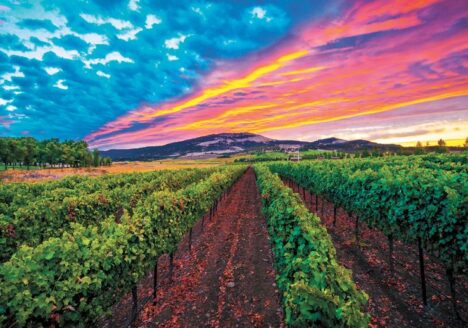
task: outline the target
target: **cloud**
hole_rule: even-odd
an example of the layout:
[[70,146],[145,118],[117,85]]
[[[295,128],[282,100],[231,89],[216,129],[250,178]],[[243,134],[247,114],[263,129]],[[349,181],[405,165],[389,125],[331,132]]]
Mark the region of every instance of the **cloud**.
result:
[[24,51],[28,51],[28,49],[21,41],[18,37],[12,34],[1,34],[0,37],[0,47],[4,49],[13,50]]
[[266,11],[266,10],[261,7],[254,7],[251,11],[252,16],[258,18],[258,19],[262,19],[265,18],[267,12]]
[[61,47],[66,50],[75,50],[78,52],[86,52],[90,46],[89,42],[87,42],[81,38],[74,35],[66,35],[59,38],[55,38],[51,40],[55,46],[57,46]]
[[47,74],[52,75],[57,74],[61,69],[54,67],[46,67],[44,68],[47,73]]
[[156,16],[151,14],[146,16],[145,24],[145,28],[148,29],[152,29],[154,25],[157,25],[162,23],[162,20]]
[[117,34],[116,36],[117,38],[125,41],[134,40],[136,39],[136,35],[144,29],[141,28],[137,28],[129,30],[128,30],[124,33]]
[[17,25],[22,28],[31,29],[35,30],[38,29],[42,29],[46,30],[50,32],[53,32],[57,30],[57,26],[53,24],[50,20],[30,19],[24,19]]
[[24,73],[21,71],[19,66],[14,66],[14,72],[8,73],[3,74],[1,77],[3,81],[12,81],[12,79],[16,77],[23,78],[25,77]]
[[179,45],[184,42],[187,37],[186,35],[180,35],[179,37],[175,37],[167,40],[164,42],[166,48],[168,49],[172,49],[176,50],[179,49]]
[[133,26],[131,22],[119,19],[113,18],[103,18],[99,16],[97,16],[81,13],[80,17],[84,19],[87,23],[99,25],[109,24],[111,25],[118,30],[126,29],[130,29],[134,27]]
[[134,61],[130,58],[125,57],[120,54],[119,52],[115,51],[110,53],[109,53],[103,58],[97,58],[91,59],[84,61],[86,67],[90,68],[93,65],[98,65],[96,64],[105,65],[111,62],[126,63],[133,63]]
[[67,90],[68,88],[69,87],[63,84],[66,81],[62,79],[60,81],[59,79],[56,83],[55,85],[54,83],[54,87],[56,87],[63,90]]
[[101,71],[97,71],[96,74],[99,76],[104,77],[108,79],[112,76],[109,74],[107,74]]
[[139,4],[139,0],[129,0],[128,7],[130,10],[134,11],[138,11],[140,7]]
[[173,55],[167,54],[167,57],[169,61],[177,61],[179,58],[178,57]]

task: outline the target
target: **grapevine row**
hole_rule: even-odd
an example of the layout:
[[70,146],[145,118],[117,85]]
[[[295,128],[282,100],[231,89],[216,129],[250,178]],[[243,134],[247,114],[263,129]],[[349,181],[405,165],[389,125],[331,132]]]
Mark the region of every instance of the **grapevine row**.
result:
[[362,311],[367,299],[367,295],[356,288],[349,271],[337,263],[336,252],[330,237],[317,216],[308,211],[297,196],[289,188],[285,187],[277,175],[272,173],[266,166],[256,165],[255,169],[260,190],[262,196],[263,210],[268,222],[269,233],[272,239],[272,247],[275,258],[278,286],[282,292],[282,301],[285,312],[285,321],[288,326],[301,327],[321,326],[328,327],[367,327],[370,317]]
[[468,174],[461,172],[450,172],[440,169],[430,169],[401,164],[392,164],[375,167],[373,160],[346,160],[344,161],[327,161],[302,163],[297,165],[285,164],[273,164],[269,166],[273,171],[293,180],[313,193],[321,195],[334,204],[357,216],[371,227],[376,227],[385,234],[409,242],[416,242],[420,240],[425,249],[434,253],[449,268],[457,272],[468,266],[468,236],[467,225]]
[[216,172],[207,178],[178,191],[165,190],[153,192],[136,206],[132,216],[126,212],[117,223],[112,215],[97,225],[84,226],[78,223],[71,223],[71,229],[59,237],[50,238],[34,248],[27,246],[21,247],[11,259],[0,266],[0,323],[14,322],[22,327],[31,323],[50,325],[57,322],[62,326],[87,326],[97,318],[108,312],[109,308],[135,285],[155,263],[160,255],[173,252],[182,237],[204,213],[214,205],[216,201],[245,170],[241,167],[234,167]]
[[467,208],[468,190],[466,169],[453,171],[438,167],[429,168],[425,165],[418,166],[414,163],[389,161],[387,165],[384,160],[377,162],[370,160],[347,160],[339,161],[305,162],[298,165],[273,163],[269,166],[271,170],[295,182],[301,187],[334,203],[334,217],[338,207],[342,207],[351,217],[355,217],[357,230],[358,221],[363,221],[370,227],[379,229],[387,236],[389,247],[389,266],[393,268],[392,261],[393,241],[397,239],[418,245],[423,303],[427,303],[423,250],[427,251],[438,257],[445,267],[450,286],[451,298],[455,314],[459,318],[455,289],[455,276],[464,272],[468,266],[468,225]]
[[129,176],[129,184],[116,188],[107,189],[107,186],[115,184],[100,180],[93,180],[91,185],[99,185],[98,181],[102,181],[102,190],[88,194],[90,189],[88,183],[78,184],[73,190],[67,189],[52,199],[47,193],[32,199],[25,205],[18,208],[9,215],[0,215],[0,246],[2,247],[1,262],[8,260],[21,245],[35,246],[51,237],[57,237],[69,229],[72,222],[77,222],[85,226],[98,223],[112,214],[117,221],[126,212],[131,212],[140,199],[152,192],[168,188],[174,191],[184,187],[205,177],[219,169],[204,169],[198,170],[162,171],[156,173],[147,173],[140,176],[136,185],[134,176]]

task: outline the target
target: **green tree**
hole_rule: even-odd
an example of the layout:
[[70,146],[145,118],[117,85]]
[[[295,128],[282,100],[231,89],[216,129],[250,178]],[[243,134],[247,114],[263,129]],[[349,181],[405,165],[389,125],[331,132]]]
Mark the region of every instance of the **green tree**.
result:
[[95,148],[92,152],[92,156],[93,164],[95,167],[98,167],[100,163],[100,155],[98,150],[96,149]]
[[30,166],[30,165],[34,163],[37,159],[38,150],[37,147],[37,141],[34,139],[30,137],[25,137],[27,138],[22,138],[21,142],[23,154],[23,160],[25,166],[26,164],[28,171]]
[[0,161],[4,163],[5,167],[5,170],[7,170],[9,157],[9,142],[10,142],[8,138],[0,138]]

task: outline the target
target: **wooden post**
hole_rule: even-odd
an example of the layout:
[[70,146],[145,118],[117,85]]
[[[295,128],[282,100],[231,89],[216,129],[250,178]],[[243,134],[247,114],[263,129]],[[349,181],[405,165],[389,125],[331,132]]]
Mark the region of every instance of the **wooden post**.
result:
[[422,297],[423,303],[426,307],[427,303],[427,299],[426,282],[425,275],[424,256],[422,246],[421,238],[418,237],[418,250],[419,254],[420,274],[421,283]]
[[333,227],[337,226],[336,225],[337,213],[337,208],[335,204],[333,206]]
[[391,233],[388,237],[389,249],[389,263],[390,273],[393,278],[394,275],[394,270],[393,253],[394,245],[393,240],[393,236]]
[[201,228],[202,233],[204,230],[204,220],[206,215],[205,213],[202,217]]
[[316,192],[315,197],[315,201],[316,213],[318,213],[318,195]]
[[455,287],[455,278],[453,272],[453,263],[452,266],[446,269],[446,272],[449,283],[449,287],[451,295],[451,300],[453,309],[455,316],[458,320],[462,320],[462,319],[458,311],[456,294]]
[[133,305],[132,304],[131,322],[132,324],[136,321],[138,312],[138,300],[137,287],[135,284],[134,287],[132,289],[132,299]]
[[156,260],[153,273],[153,302],[155,305],[157,298],[157,283],[158,265],[158,259],[156,259]]
[[321,217],[324,218],[324,206],[325,200],[322,196],[321,201]]
[[355,235],[356,243],[359,247],[359,218],[356,214],[355,229]]
[[173,266],[174,254],[172,251],[169,255],[169,271],[170,281],[174,280],[173,279]]
[[192,226],[189,231],[189,244],[188,242],[189,246],[189,251],[191,251],[192,241]]

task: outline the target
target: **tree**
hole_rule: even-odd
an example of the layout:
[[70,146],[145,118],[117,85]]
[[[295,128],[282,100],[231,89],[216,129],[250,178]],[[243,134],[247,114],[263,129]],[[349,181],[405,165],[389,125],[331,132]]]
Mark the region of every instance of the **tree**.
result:
[[96,149],[94,149],[92,153],[92,157],[93,165],[96,167],[98,167],[100,163],[100,155],[98,150]]
[[28,169],[31,165],[35,164],[44,166],[49,165],[52,167],[58,164],[62,166],[68,165],[73,167],[98,165],[110,165],[111,161],[110,158],[102,159],[98,150],[90,151],[85,141],[67,141],[61,142],[57,139],[51,139],[39,141],[31,137],[11,138],[0,137],[0,162],[5,163],[5,170],[10,165],[18,164],[21,165],[26,165]]
[[9,148],[9,139],[5,138],[0,138],[0,161],[4,163],[5,166],[5,170],[7,170],[8,164],[9,152],[8,154]]
[[442,139],[439,139],[438,141],[438,145],[441,147],[445,147],[446,146],[446,142]]
[[22,158],[22,154],[18,146],[18,140],[13,138],[11,138],[8,143],[7,154],[7,163],[11,164],[20,162]]
[[467,148],[468,148],[468,136],[465,140],[464,147]]
[[62,149],[61,147],[58,139],[51,139],[47,141],[46,142],[46,156],[45,154],[46,161],[50,166],[54,166],[55,164],[59,164],[62,154]]
[[37,147],[37,141],[34,139],[30,137],[26,137],[21,140],[22,148],[24,153],[23,154],[23,159],[24,163],[27,167],[28,171],[30,166],[30,165],[34,163],[36,161],[37,157],[38,150]]
[[416,146],[418,148],[422,148],[422,143],[419,141],[417,141]]

